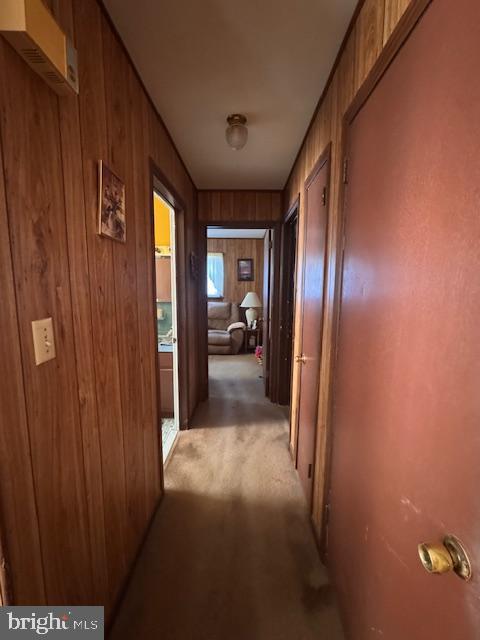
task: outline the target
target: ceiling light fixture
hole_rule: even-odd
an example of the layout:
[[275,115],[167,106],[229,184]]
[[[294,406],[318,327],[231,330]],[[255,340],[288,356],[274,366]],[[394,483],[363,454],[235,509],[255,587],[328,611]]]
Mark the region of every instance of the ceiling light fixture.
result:
[[241,150],[245,145],[248,138],[247,118],[243,115],[239,114],[232,114],[227,117],[228,126],[225,133],[227,143],[233,150]]

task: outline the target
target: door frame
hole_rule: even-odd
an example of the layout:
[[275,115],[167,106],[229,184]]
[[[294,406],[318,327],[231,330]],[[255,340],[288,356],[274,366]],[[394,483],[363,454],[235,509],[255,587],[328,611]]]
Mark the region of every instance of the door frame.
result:
[[[8,558],[3,532],[0,528],[0,607],[8,606],[13,604],[12,586],[10,580]],[[1,522],[4,522],[3,518]]]
[[[215,227],[237,229],[273,229],[273,286],[270,292],[270,307],[272,311],[271,331],[270,382],[269,397],[272,402],[277,402],[279,373],[278,368],[280,360],[277,347],[278,343],[279,319],[277,311],[278,307],[278,295],[280,272],[280,247],[281,221],[241,221],[235,220],[207,221],[198,221],[199,283],[206,282],[207,238],[207,227]],[[207,306],[208,298],[206,290],[200,285],[198,293],[199,307],[199,347],[198,351],[199,357],[199,373],[201,380],[201,397],[204,401],[209,395],[208,372],[208,327]]]
[[[291,371],[288,390],[286,377],[279,377],[278,386],[278,398],[279,404],[292,406],[293,372],[293,355],[295,340],[295,317],[296,287],[297,283],[296,272],[298,261],[298,231],[300,200],[300,193],[284,217],[281,229],[281,243],[279,297],[279,312],[280,320],[278,329],[279,367],[290,357]],[[287,304],[286,297],[287,287],[286,282],[291,281],[292,276],[294,281],[293,288],[292,331],[292,336],[289,348],[284,338],[284,328],[287,322]],[[295,220],[297,225],[297,237],[295,247],[295,258],[293,261],[290,253],[292,225]]]
[[[302,191],[303,207],[303,228],[302,243],[297,242],[297,256],[301,256],[301,264],[297,259],[296,280],[296,288],[300,298],[295,300],[295,309],[299,305],[300,309],[298,335],[296,332],[293,347],[293,356],[302,354],[303,344],[303,330],[306,251],[307,213],[305,206],[307,201],[307,189],[323,166],[328,162],[327,178],[326,182],[327,186],[326,215],[327,219],[326,226],[325,258],[322,311],[322,321],[319,360],[319,373],[317,389],[317,407],[315,425],[314,451],[312,467],[313,488],[311,504],[308,505],[310,517],[312,513],[312,508],[316,486],[318,431],[318,419],[320,398],[320,391],[322,384],[321,375],[321,365],[324,346],[325,312],[325,294],[328,266],[328,261],[330,253],[329,234],[331,222],[331,213],[330,209],[331,199],[331,157],[332,143],[329,142],[317,159],[313,167],[304,182]],[[294,399],[292,393],[292,402],[290,416],[295,410],[294,423],[291,416],[292,423],[291,428],[295,425],[294,465],[298,469],[299,410],[301,386],[301,369],[298,365],[295,371],[295,359],[294,363],[294,375],[299,376]],[[325,483],[325,476],[322,482]]]
[[[187,273],[185,251],[186,232],[185,227],[185,205],[177,192],[157,165],[150,158],[150,192],[151,245],[152,275],[152,316],[156,338],[157,332],[155,298],[156,285],[155,278],[155,262],[154,213],[153,194],[156,190],[173,210],[175,215],[175,264],[176,286],[177,330],[178,378],[179,425],[180,430],[188,429],[188,401],[189,375],[187,359],[188,346],[187,342],[188,338],[186,327],[186,301]],[[156,358],[155,372],[157,403],[157,428],[161,446],[161,431],[160,392],[158,362]],[[157,347],[155,343],[155,356]]]

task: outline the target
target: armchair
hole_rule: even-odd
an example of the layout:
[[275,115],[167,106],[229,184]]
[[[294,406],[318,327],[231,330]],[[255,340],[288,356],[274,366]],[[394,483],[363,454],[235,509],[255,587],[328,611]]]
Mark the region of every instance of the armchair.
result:
[[237,304],[228,302],[208,302],[208,353],[212,355],[230,355],[237,354],[240,350],[243,344],[244,338],[245,324],[240,319],[239,308]]

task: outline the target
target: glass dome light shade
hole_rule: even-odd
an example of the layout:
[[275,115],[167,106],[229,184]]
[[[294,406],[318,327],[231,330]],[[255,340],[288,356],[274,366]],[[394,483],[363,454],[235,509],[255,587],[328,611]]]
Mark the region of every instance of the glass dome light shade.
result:
[[248,138],[248,129],[246,125],[246,117],[235,113],[227,118],[228,126],[225,133],[227,143],[233,150],[241,150],[245,145]]

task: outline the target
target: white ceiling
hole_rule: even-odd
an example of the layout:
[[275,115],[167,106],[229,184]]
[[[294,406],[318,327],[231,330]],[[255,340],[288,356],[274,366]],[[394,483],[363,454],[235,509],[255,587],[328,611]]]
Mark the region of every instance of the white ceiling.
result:
[[250,238],[259,239],[264,238],[266,229],[256,229],[252,228],[248,229],[222,228],[214,227],[207,227],[207,238]]
[[[279,189],[283,187],[330,71],[358,0],[150,0],[149,0],[103,0],[148,90],[175,142],[198,188],[205,189]],[[226,115],[236,112],[246,114],[249,124],[249,139],[243,151],[233,151],[225,144]]]

